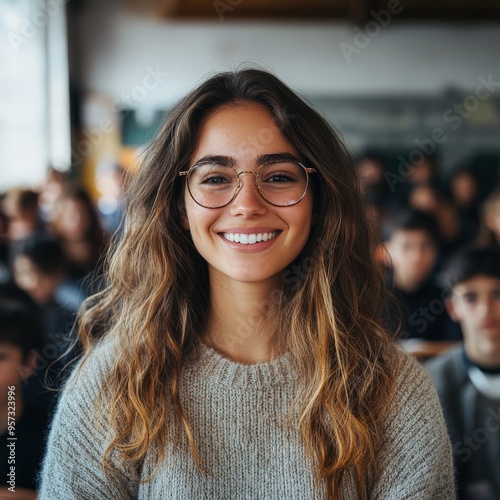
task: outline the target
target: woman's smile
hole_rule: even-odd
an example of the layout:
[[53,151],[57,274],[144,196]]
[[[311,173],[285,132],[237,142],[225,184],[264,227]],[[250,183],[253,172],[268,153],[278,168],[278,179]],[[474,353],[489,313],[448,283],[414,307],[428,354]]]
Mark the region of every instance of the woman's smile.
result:
[[266,242],[272,239],[278,235],[277,230],[272,232],[265,232],[253,233],[249,234],[236,232],[224,233],[219,233],[227,240],[238,243],[244,245],[252,245],[261,242]]

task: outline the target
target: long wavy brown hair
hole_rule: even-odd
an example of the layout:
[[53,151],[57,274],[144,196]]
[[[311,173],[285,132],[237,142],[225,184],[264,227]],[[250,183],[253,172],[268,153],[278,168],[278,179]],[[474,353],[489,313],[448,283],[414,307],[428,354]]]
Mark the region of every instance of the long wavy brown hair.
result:
[[272,74],[258,69],[244,69],[215,75],[184,97],[172,111],[145,154],[139,169],[131,181],[123,236],[109,256],[106,290],[88,300],[79,317],[79,337],[85,348],[87,358],[98,337],[115,337],[120,354],[115,361],[105,384],[106,404],[99,405],[109,421],[115,436],[103,458],[104,466],[115,451],[123,462],[141,462],[149,448],[156,450],[157,465],[161,462],[168,438],[169,423],[179,425],[188,438],[195,462],[201,467],[201,461],[189,422],[180,403],[179,384],[183,362],[193,349],[203,329],[209,308],[209,283],[207,265],[197,251],[188,232],[182,228],[180,211],[184,194],[184,182],[178,173],[189,168],[201,123],[215,110],[223,105],[253,102],[266,107],[283,135],[299,151],[304,162],[318,170],[313,185],[315,219],[308,242],[296,261],[283,274],[282,300],[277,304],[279,323],[286,335],[287,346],[300,367],[301,389],[291,413],[297,416],[295,423],[317,468],[317,485],[324,481],[328,498],[339,499],[341,481],[349,470],[353,473],[360,498],[366,496],[369,480],[377,477],[377,451],[381,444],[383,421],[393,393],[396,365],[392,338],[380,323],[385,293],[381,272],[374,263],[372,237],[364,214],[353,164],[339,136],[320,114]]

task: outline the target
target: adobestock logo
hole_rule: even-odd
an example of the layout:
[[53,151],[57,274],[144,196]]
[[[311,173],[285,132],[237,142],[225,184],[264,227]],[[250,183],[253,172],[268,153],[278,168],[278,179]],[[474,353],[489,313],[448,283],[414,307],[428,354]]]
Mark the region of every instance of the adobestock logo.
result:
[[224,15],[228,12],[233,12],[236,6],[240,5],[243,0],[229,0],[225,1],[219,0],[213,0],[212,4],[218,16],[220,21],[224,21]]

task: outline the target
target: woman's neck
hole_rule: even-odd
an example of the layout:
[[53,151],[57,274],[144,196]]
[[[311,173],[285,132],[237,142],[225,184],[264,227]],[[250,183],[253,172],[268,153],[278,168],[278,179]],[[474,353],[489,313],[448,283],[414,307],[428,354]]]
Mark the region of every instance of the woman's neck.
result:
[[264,282],[254,283],[244,283],[235,281],[215,273],[211,273],[210,280],[210,307],[208,323],[202,338],[204,342],[230,359],[243,363],[252,363],[267,362],[280,356],[283,352],[283,340],[276,330],[277,309],[276,304],[280,292],[279,281],[275,279]]

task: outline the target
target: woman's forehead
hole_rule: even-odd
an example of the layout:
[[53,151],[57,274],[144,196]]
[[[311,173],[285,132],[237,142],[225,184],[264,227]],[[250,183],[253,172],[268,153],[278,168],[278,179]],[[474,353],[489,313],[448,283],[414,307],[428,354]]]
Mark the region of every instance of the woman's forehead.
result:
[[280,130],[272,114],[266,108],[259,104],[251,102],[220,107],[207,116],[199,130],[197,141],[193,157],[194,162],[206,155],[222,155],[236,159],[254,160],[259,156],[281,152],[299,156],[298,151],[285,137]]

